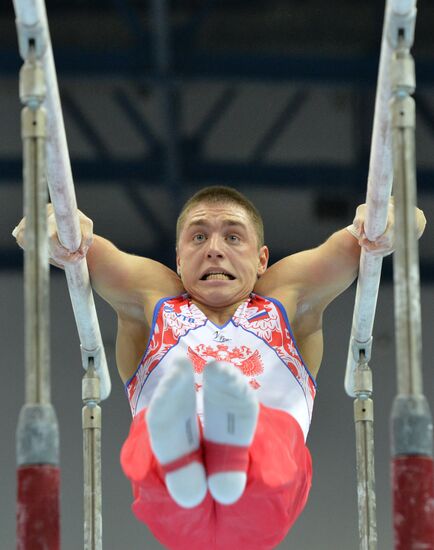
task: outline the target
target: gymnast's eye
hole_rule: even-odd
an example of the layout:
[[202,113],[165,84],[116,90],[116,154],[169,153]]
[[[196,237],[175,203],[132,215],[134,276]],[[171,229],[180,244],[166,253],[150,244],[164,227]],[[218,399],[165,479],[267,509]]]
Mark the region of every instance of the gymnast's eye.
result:
[[192,240],[195,242],[199,243],[205,241],[206,238],[204,234],[202,233],[198,233],[194,235]]
[[226,237],[226,239],[231,243],[236,243],[240,242],[240,237],[238,235],[234,234],[231,234]]

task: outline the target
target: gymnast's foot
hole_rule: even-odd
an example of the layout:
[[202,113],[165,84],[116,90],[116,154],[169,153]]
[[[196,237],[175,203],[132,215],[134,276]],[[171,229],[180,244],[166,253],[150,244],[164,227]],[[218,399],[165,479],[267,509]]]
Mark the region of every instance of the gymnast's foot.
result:
[[237,368],[231,364],[211,362],[204,369],[204,430],[206,461],[208,473],[208,486],[213,497],[219,503],[228,505],[236,502],[243,494],[247,480],[248,454],[248,449],[253,439],[256,428],[259,411],[259,404],[256,397],[247,380]]
[[207,490],[206,476],[204,466],[199,455],[180,466],[173,462],[182,461],[183,457],[192,453],[200,448],[200,442],[198,422],[196,411],[196,394],[194,386],[194,376],[192,366],[189,361],[183,360],[176,363],[162,379],[156,389],[146,414],[146,418],[152,450],[162,467],[163,471],[169,470],[165,477],[165,481],[168,491],[177,504],[185,508],[192,508],[200,504],[206,496]]

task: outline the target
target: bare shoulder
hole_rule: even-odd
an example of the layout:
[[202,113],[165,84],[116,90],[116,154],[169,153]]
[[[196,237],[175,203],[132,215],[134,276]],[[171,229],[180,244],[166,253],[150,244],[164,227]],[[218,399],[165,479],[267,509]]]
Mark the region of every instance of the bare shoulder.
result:
[[137,258],[135,267],[132,272],[132,278],[129,284],[139,291],[138,299],[142,302],[145,309],[146,318],[151,321],[155,305],[160,299],[181,294],[184,290],[183,284],[178,276],[172,269],[157,261],[147,258]]
[[152,317],[152,312],[155,302],[162,297],[182,293],[183,287],[180,279],[174,271],[160,262],[121,251],[108,241],[97,236],[88,253],[87,259],[93,287],[115,310],[122,318],[127,319],[141,321],[145,318]]
[[257,282],[255,286],[254,291],[259,294],[277,299],[283,304],[288,315],[289,320],[292,322],[296,314],[300,291],[299,277],[295,273],[297,262],[295,256],[289,256],[270,266]]
[[276,299],[281,303],[285,310],[289,321],[299,344],[304,340],[310,338],[312,334],[316,333],[321,330],[323,309],[321,306],[312,304],[306,297],[308,293],[309,285],[307,278],[300,266],[300,257],[297,253],[296,255],[286,257],[269,268],[256,285],[254,291],[261,295]]
[[274,294],[291,295],[291,299],[295,299],[298,306],[302,306],[300,311],[313,310],[324,311],[328,304],[349,286],[357,276],[360,253],[360,247],[356,239],[346,230],[340,230],[332,235],[329,239],[317,247],[290,255],[277,262],[268,269],[258,282],[258,292]]

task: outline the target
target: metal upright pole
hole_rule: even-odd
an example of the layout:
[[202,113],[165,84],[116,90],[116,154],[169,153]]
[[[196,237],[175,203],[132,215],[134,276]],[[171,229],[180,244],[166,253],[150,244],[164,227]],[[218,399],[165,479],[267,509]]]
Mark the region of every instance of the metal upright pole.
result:
[[100,401],[100,381],[92,362],[88,368],[82,380],[82,396],[84,405],[82,411],[83,441],[84,475],[84,550],[102,550],[102,522],[101,503],[102,499],[100,482],[101,476],[101,409],[99,405]]
[[410,52],[413,41],[416,13],[415,1],[396,2],[396,25],[390,29],[389,39],[395,51],[392,66],[392,85],[394,94],[391,104],[395,189],[396,249],[394,260],[395,321],[398,393],[394,401],[391,416],[392,442],[391,446],[395,550],[434,550],[434,485],[433,430],[430,408],[423,393],[422,372],[421,318],[418,245],[415,214],[416,198],[415,137],[415,103],[411,95],[415,88],[415,77],[414,62]]
[[377,544],[376,506],[375,483],[374,454],[374,421],[372,393],[372,372],[362,353],[355,372],[354,389],[356,396],[354,403],[354,414],[356,437],[356,452],[358,495],[359,541],[360,550],[376,550]]
[[[45,106],[47,110],[47,176],[51,199],[56,219],[59,240],[70,252],[79,249],[81,237],[75,193],[60,100],[55,66],[44,0],[14,0],[14,6],[19,26],[19,42],[21,54],[26,50],[29,39],[34,41],[36,31],[44,38],[44,47],[40,54],[46,86]],[[87,477],[85,492],[85,501],[90,493],[94,502],[91,507],[85,505],[85,511],[91,510],[92,518],[84,517],[85,539],[89,549],[98,550],[102,547],[101,510],[101,458],[99,441],[100,433],[100,410],[96,404],[100,399],[105,399],[110,395],[111,383],[106,358],[96,313],[87,265],[84,260],[76,264],[65,266],[65,273],[81,344],[82,364],[86,371],[92,367],[92,376],[98,375],[100,386],[100,396],[83,397],[89,408],[99,411],[97,415],[86,414],[83,423],[85,446],[90,429],[95,435],[95,444],[90,445],[93,451],[84,453],[85,460],[84,471],[93,473]],[[44,547],[51,550],[54,546],[49,545]]]
[[17,550],[58,550],[60,545],[59,512],[59,438],[56,414],[50,402],[49,311],[49,281],[48,240],[46,222],[47,193],[45,163],[46,115],[42,105],[45,94],[45,87],[41,59],[45,46],[45,42],[42,30],[34,25],[34,12],[26,12],[27,20],[17,20],[17,25],[21,54],[25,61],[20,73],[20,97],[24,107],[22,111],[22,127],[24,175],[24,213],[26,217],[24,265],[25,293],[25,355],[26,373],[25,404],[21,410],[17,428],[17,475],[18,481],[17,518]]

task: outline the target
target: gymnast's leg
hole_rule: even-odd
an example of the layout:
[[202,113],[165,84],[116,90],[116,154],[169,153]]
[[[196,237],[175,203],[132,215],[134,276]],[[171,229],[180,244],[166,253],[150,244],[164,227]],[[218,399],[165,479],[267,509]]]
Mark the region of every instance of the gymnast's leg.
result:
[[[227,365],[214,368],[215,364],[209,366],[212,376],[205,375],[204,381],[208,386],[205,410],[208,423],[204,439],[199,423],[199,436],[204,452],[210,490],[214,497],[209,492],[196,507],[187,508],[176,503],[169,494],[165,481],[167,474],[151,449],[148,424],[145,420],[148,411],[143,411],[134,419],[130,434],[122,450],[121,460],[125,473],[132,481],[135,500],[133,508],[137,518],[146,524],[159,541],[171,549],[214,550],[237,546],[250,550],[264,550],[274,548],[285,536],[305,505],[310,487],[311,471],[310,456],[304,444],[304,437],[298,423],[286,413],[258,405],[252,406],[251,397],[253,393],[243,376],[232,378]],[[233,402],[235,395],[238,416],[233,417]],[[254,432],[252,443],[248,446],[249,430]],[[233,500],[232,504],[223,504],[218,501]],[[247,406],[243,408],[243,400],[247,395]],[[241,434],[241,439],[235,440],[235,433]],[[188,454],[192,446],[188,447],[183,449]]]
[[188,508],[194,507],[201,503],[206,496],[207,488],[204,466],[202,461],[199,434],[199,423],[196,412],[196,394],[194,384],[194,376],[191,363],[187,360],[179,360],[162,379],[156,389],[147,412],[146,420],[152,449],[157,459],[165,472],[165,482],[168,490],[173,499],[181,506]]
[[204,428],[206,463],[208,478],[208,486],[213,497],[218,503],[227,505],[232,504],[240,498],[246,486],[249,448],[255,433],[258,418],[259,406],[256,396],[249,386],[246,378],[234,365],[215,362],[211,362],[206,365],[204,372]]

